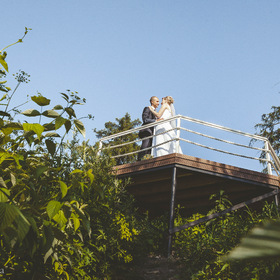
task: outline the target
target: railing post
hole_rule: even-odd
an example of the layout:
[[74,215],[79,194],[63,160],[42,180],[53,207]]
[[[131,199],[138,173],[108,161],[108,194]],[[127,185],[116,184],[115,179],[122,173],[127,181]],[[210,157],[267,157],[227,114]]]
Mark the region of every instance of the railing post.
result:
[[103,142],[101,140],[99,141],[98,154],[97,152],[98,156],[100,156],[102,148]]
[[265,151],[266,155],[267,165],[268,174],[271,175],[272,175],[272,169],[270,161],[271,161],[269,147],[267,139],[266,141],[264,141],[265,148],[266,152]]
[[177,138],[176,143],[176,153],[177,153],[179,152],[180,140],[179,141],[180,136],[181,122],[181,118],[180,116],[177,120],[176,125],[177,123],[177,127],[176,138]]

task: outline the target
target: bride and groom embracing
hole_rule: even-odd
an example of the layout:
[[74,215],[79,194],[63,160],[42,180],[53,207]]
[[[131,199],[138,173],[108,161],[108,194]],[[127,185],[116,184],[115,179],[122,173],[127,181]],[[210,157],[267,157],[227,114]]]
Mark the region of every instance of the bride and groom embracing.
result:
[[[139,151],[138,160],[142,160],[145,155],[151,155],[155,157],[161,156],[177,152],[176,151],[176,141],[169,141],[176,138],[176,133],[174,129],[176,126],[176,121],[171,121],[156,125],[152,127],[140,130],[139,135],[140,139],[154,135],[154,137],[147,139],[142,140],[141,150],[146,149],[148,150]],[[150,100],[151,106],[144,108],[142,115],[143,125],[167,119],[171,117],[175,116],[174,100],[171,96],[167,96],[162,99],[161,107],[157,113],[156,110],[159,105],[159,100],[157,96],[152,96]],[[178,153],[182,153],[180,146]],[[155,145],[156,147],[149,149],[147,149]],[[167,141],[171,142],[163,143]]]

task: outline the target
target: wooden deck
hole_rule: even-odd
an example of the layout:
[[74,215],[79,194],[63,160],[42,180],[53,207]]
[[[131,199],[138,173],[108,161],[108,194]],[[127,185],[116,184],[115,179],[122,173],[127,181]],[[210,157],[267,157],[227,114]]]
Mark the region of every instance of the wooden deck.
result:
[[270,192],[279,188],[279,177],[236,167],[181,154],[171,154],[169,155],[114,167],[119,178],[131,178],[131,182],[128,187],[129,192],[135,195],[139,208],[144,211],[147,210],[152,214],[156,215],[161,214],[170,209],[170,204],[172,184],[172,175],[175,166],[176,168],[176,186],[175,205],[179,204],[184,207],[186,213],[190,214],[198,212],[206,212],[212,208],[209,199],[210,195],[217,193],[223,189],[233,204],[239,203]]

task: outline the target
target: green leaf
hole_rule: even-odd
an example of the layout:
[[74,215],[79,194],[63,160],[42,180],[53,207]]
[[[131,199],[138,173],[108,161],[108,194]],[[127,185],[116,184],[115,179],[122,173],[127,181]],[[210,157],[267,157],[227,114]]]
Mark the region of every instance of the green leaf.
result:
[[10,192],[8,189],[4,188],[0,188],[0,202],[7,202],[9,200]]
[[14,130],[13,128],[9,127],[5,127],[1,128],[1,131],[7,136],[11,134]]
[[11,115],[9,113],[2,111],[0,111],[0,115],[2,116],[6,116],[9,117]]
[[70,118],[73,117],[77,118],[76,117],[76,115],[74,109],[70,107],[66,107],[68,108],[65,108],[65,110],[68,114]]
[[48,139],[46,139],[45,142],[49,153],[53,156],[55,153],[56,149],[56,145],[52,140]]
[[58,133],[54,132],[48,132],[43,136],[48,137],[60,137],[60,135]]
[[72,213],[71,216],[72,219],[74,224],[74,230],[77,231],[77,230],[80,226],[80,222],[79,218],[76,214]]
[[25,111],[20,114],[22,114],[29,117],[32,117],[41,115],[41,114],[38,110],[32,109],[27,109],[29,110],[25,110]]
[[49,202],[46,209],[47,211],[47,213],[50,219],[51,219],[57,214],[60,209],[61,209],[62,205],[59,201],[55,201],[53,200]]
[[89,169],[87,172],[87,174],[89,178],[91,183],[92,183],[94,179],[94,175],[92,173],[92,169]]
[[5,55],[0,54],[0,63],[4,68],[8,73],[8,65],[5,60]]
[[55,130],[55,124],[51,123],[48,123],[43,125],[45,129],[45,131],[48,131]]
[[34,102],[40,106],[45,106],[50,104],[50,99],[48,99],[45,97],[41,95],[37,96],[32,96],[31,98]]
[[67,94],[63,93],[60,94],[64,96],[63,97],[68,103],[69,97]]
[[53,110],[47,110],[43,112],[42,115],[43,115],[50,118],[56,118],[60,116],[61,115],[57,112]]
[[15,186],[17,182],[16,179],[15,175],[12,173],[10,174],[12,186]]
[[70,120],[67,120],[64,125],[67,133],[70,131],[72,124]]
[[81,173],[83,173],[83,171],[79,169],[77,169],[73,170],[70,174]]
[[66,195],[68,190],[67,186],[63,181],[59,181],[60,185],[61,192],[62,194],[62,198],[66,196],[64,195]]
[[2,132],[6,135],[12,134],[11,133],[15,130],[21,130],[23,128],[21,124],[13,122],[8,122],[5,126],[1,128]]
[[59,129],[63,124],[65,124],[66,121],[68,121],[64,118],[60,116],[56,118],[55,123],[55,130]]
[[44,131],[44,127],[41,125],[37,123],[33,124],[28,123],[24,123],[23,126],[24,131],[32,131],[36,133],[38,137],[39,138],[40,138],[43,131]]
[[46,222],[44,219],[43,223],[44,223],[43,227],[42,236],[42,252],[43,254],[48,252],[51,248],[54,240],[54,235],[53,230],[50,225],[49,227],[47,220]]
[[63,106],[61,105],[57,105],[52,109],[57,110],[62,110],[63,108]]
[[74,122],[75,125],[79,132],[85,137],[86,132],[85,129],[84,125],[83,124],[80,120],[75,119]]
[[53,250],[51,246],[44,256],[44,263],[46,263],[47,259],[53,254]]
[[1,176],[0,178],[0,185],[4,187],[5,188],[7,188],[6,184],[3,178]]
[[57,214],[53,217],[53,220],[57,222],[60,226],[61,228],[65,226],[67,222],[67,220],[65,216],[63,211],[61,210],[59,210]]
[[21,241],[22,241],[28,232],[30,227],[30,223],[28,221],[22,213],[18,208],[17,206],[6,203],[4,203],[0,202],[0,231],[3,232],[9,229],[14,227],[16,228],[17,238]]
[[[7,96],[7,94],[4,94],[2,98],[1,97],[0,101],[4,100]],[[6,82],[6,81],[5,80],[5,82]]]
[[35,171],[36,174],[36,178],[38,179],[47,169],[48,171],[48,167],[46,166],[40,166],[36,168],[36,173]]
[[239,260],[252,259],[260,258],[264,260],[269,257],[280,257],[280,220],[268,222],[261,227],[256,227],[241,241],[240,245],[233,249],[228,256],[224,258],[227,261]]

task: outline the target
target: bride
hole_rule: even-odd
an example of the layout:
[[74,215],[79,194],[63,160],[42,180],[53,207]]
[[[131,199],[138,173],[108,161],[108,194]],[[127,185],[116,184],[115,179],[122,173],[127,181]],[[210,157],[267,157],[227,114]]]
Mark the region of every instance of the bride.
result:
[[[171,141],[171,140],[176,138],[176,127],[176,120],[168,122],[161,124],[155,125],[154,131],[153,146],[160,145],[153,148],[152,151],[152,156],[157,157],[174,153],[176,153],[176,140]],[[174,99],[170,96],[162,98],[161,108],[158,113],[151,109],[152,113],[159,119],[162,120],[175,116],[175,111],[173,103],[174,103]],[[178,153],[182,154],[182,151],[179,145]],[[164,143],[169,140],[170,142]]]

